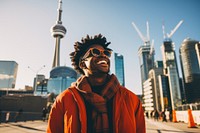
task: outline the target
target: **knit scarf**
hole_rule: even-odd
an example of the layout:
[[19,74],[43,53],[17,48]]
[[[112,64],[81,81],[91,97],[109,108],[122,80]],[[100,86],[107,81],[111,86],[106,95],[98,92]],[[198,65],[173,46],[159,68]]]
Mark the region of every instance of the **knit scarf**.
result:
[[92,117],[93,129],[95,133],[109,133],[109,125],[107,108],[106,104],[108,100],[112,98],[119,89],[120,85],[115,75],[110,75],[110,77],[109,79],[102,89],[101,93],[99,94],[92,92],[92,90],[90,85],[88,82],[87,78],[84,76],[81,77],[77,80],[76,85],[77,90],[80,92],[87,102],[93,106],[94,108],[91,115],[92,115]]

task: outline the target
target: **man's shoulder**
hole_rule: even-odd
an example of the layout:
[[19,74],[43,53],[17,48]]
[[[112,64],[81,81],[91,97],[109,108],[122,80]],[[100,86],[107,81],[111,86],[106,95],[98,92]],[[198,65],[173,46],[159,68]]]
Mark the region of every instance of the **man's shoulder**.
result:
[[123,97],[128,100],[130,100],[133,101],[131,100],[135,101],[140,102],[139,98],[136,94],[125,87],[121,86],[120,85],[119,91],[119,95],[120,93],[121,97]]
[[133,92],[131,91],[127,88],[123,86],[120,86],[119,90],[120,92],[121,93],[125,95],[130,95],[134,97],[136,96],[137,98],[137,95]]
[[68,100],[73,98],[73,94],[71,90],[75,88],[76,87],[70,87],[68,88],[62,92],[57,96],[57,99],[61,100],[64,99],[68,99]]

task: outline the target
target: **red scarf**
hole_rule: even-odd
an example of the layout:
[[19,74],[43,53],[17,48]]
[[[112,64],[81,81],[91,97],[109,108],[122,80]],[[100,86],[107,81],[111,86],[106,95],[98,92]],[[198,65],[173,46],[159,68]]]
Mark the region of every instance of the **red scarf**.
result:
[[77,80],[76,85],[77,90],[81,93],[87,102],[89,102],[94,108],[92,112],[92,118],[94,125],[93,129],[95,133],[109,133],[109,125],[107,108],[106,104],[108,100],[112,98],[119,89],[120,85],[115,75],[111,75],[108,82],[106,84],[102,90],[100,94],[99,94],[92,92],[92,90],[90,85],[88,82],[86,77],[84,76],[81,77]]

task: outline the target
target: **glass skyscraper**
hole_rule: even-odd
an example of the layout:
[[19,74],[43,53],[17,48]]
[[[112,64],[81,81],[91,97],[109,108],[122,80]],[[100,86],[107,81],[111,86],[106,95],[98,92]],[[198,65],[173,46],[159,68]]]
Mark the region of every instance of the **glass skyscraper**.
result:
[[170,38],[169,40],[164,40],[163,45],[161,47],[163,58],[164,75],[168,77],[168,82],[170,94],[172,110],[174,110],[177,106],[182,104],[182,102],[180,90],[181,89],[180,86],[178,70],[176,57],[175,52],[175,46],[173,42],[172,42]]
[[18,64],[14,61],[4,61],[0,60],[0,88],[15,88],[17,73],[18,68]]
[[181,46],[179,50],[180,56],[181,65],[183,76],[184,85],[185,89],[187,103],[190,103],[200,101],[200,71],[198,59],[198,52],[196,48],[195,47],[200,44],[199,41],[193,40],[189,38],[188,38],[183,41]]
[[154,53],[152,52],[151,54],[150,50],[151,52],[151,45],[144,45],[140,46],[140,47],[138,51],[139,60],[140,64],[141,77],[142,89],[142,94],[144,89],[143,87],[143,84],[148,78],[149,71],[153,68],[154,64]]
[[118,53],[114,53],[115,63],[115,73],[119,81],[122,86],[125,86],[125,82],[124,71],[124,60],[123,55],[122,55]]

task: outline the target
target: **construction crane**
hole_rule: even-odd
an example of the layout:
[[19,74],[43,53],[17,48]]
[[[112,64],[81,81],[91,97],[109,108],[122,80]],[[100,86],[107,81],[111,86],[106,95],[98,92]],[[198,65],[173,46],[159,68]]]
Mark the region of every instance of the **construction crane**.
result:
[[163,22],[162,28],[163,32],[163,36],[164,40],[170,40],[171,42],[171,38],[173,35],[181,25],[183,22],[183,20],[181,20],[175,27],[173,30],[171,30],[170,34],[166,33],[165,34],[165,29],[164,24]]
[[147,31],[146,36],[143,35],[138,28],[134,22],[132,22],[132,24],[139,36],[143,42],[145,46],[147,45],[151,45],[150,53],[151,54],[153,54],[154,50],[154,41],[153,39],[151,44],[150,43],[150,39],[149,28],[149,24],[147,20],[146,25],[147,30],[146,28]]

